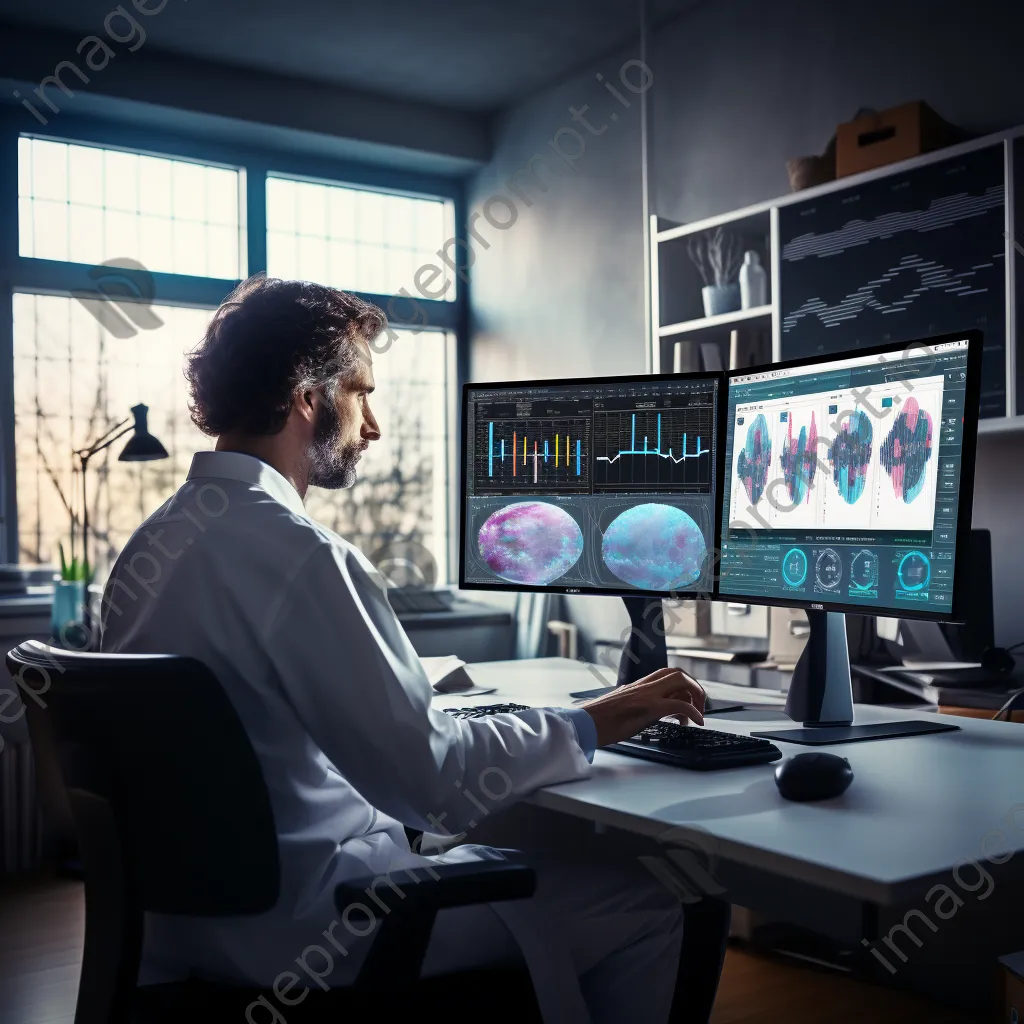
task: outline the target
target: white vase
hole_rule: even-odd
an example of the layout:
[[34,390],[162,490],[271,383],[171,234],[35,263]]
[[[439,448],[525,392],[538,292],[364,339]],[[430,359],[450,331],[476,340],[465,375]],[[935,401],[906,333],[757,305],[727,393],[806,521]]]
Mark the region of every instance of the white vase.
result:
[[765,269],[761,266],[759,256],[756,251],[751,250],[744,253],[744,262],[739,273],[739,280],[741,299],[741,308],[745,310],[762,306],[767,304],[767,275]]

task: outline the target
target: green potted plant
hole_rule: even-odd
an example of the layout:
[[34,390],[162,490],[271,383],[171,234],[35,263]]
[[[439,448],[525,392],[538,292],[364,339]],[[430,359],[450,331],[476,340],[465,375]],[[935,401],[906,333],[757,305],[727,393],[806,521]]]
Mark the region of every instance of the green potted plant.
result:
[[68,561],[62,543],[58,543],[60,572],[54,576],[54,595],[51,614],[51,636],[58,641],[63,641],[69,626],[82,622],[84,613],[84,602],[88,585],[91,580],[91,571],[87,559],[74,556]]

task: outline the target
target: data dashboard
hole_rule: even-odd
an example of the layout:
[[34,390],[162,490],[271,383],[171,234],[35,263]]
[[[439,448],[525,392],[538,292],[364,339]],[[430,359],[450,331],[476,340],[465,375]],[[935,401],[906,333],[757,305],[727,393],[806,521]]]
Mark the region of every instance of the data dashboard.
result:
[[903,610],[948,615],[952,607],[961,486],[963,430],[968,379],[968,339],[896,347],[875,353],[775,367],[729,377],[725,437],[725,483],[719,592],[723,595],[806,604],[859,606],[875,611]]
[[710,591],[713,581],[711,566],[716,528],[719,402],[722,378],[717,374],[686,378],[658,376],[466,386],[464,394],[464,494],[461,581],[465,586],[607,592],[653,591],[666,593]]

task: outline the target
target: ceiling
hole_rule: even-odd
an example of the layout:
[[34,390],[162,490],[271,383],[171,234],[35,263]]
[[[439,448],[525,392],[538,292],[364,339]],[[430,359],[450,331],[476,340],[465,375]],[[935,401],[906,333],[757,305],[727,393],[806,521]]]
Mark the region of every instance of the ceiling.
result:
[[[639,0],[430,0],[384,0],[356,3],[333,0],[168,0],[137,0],[139,6],[160,11],[147,17],[134,13],[147,35],[144,47],[251,69],[335,84],[390,97],[416,100],[465,111],[492,112],[508,107],[600,56],[639,37]],[[103,35],[104,18],[117,7],[115,0],[0,0],[0,20],[81,35]],[[651,25],[661,24],[693,6],[700,0],[648,0]],[[124,22],[114,21],[112,31],[132,41]],[[121,6],[135,13],[131,2]]]

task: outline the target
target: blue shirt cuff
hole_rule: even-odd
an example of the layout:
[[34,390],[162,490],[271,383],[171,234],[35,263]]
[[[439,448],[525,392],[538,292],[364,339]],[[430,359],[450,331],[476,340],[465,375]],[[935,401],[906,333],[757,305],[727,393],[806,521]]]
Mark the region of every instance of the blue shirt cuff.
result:
[[588,762],[592,763],[597,744],[597,729],[592,717],[582,708],[569,709],[551,708],[561,717],[572,724],[575,730],[578,743],[587,758]]

